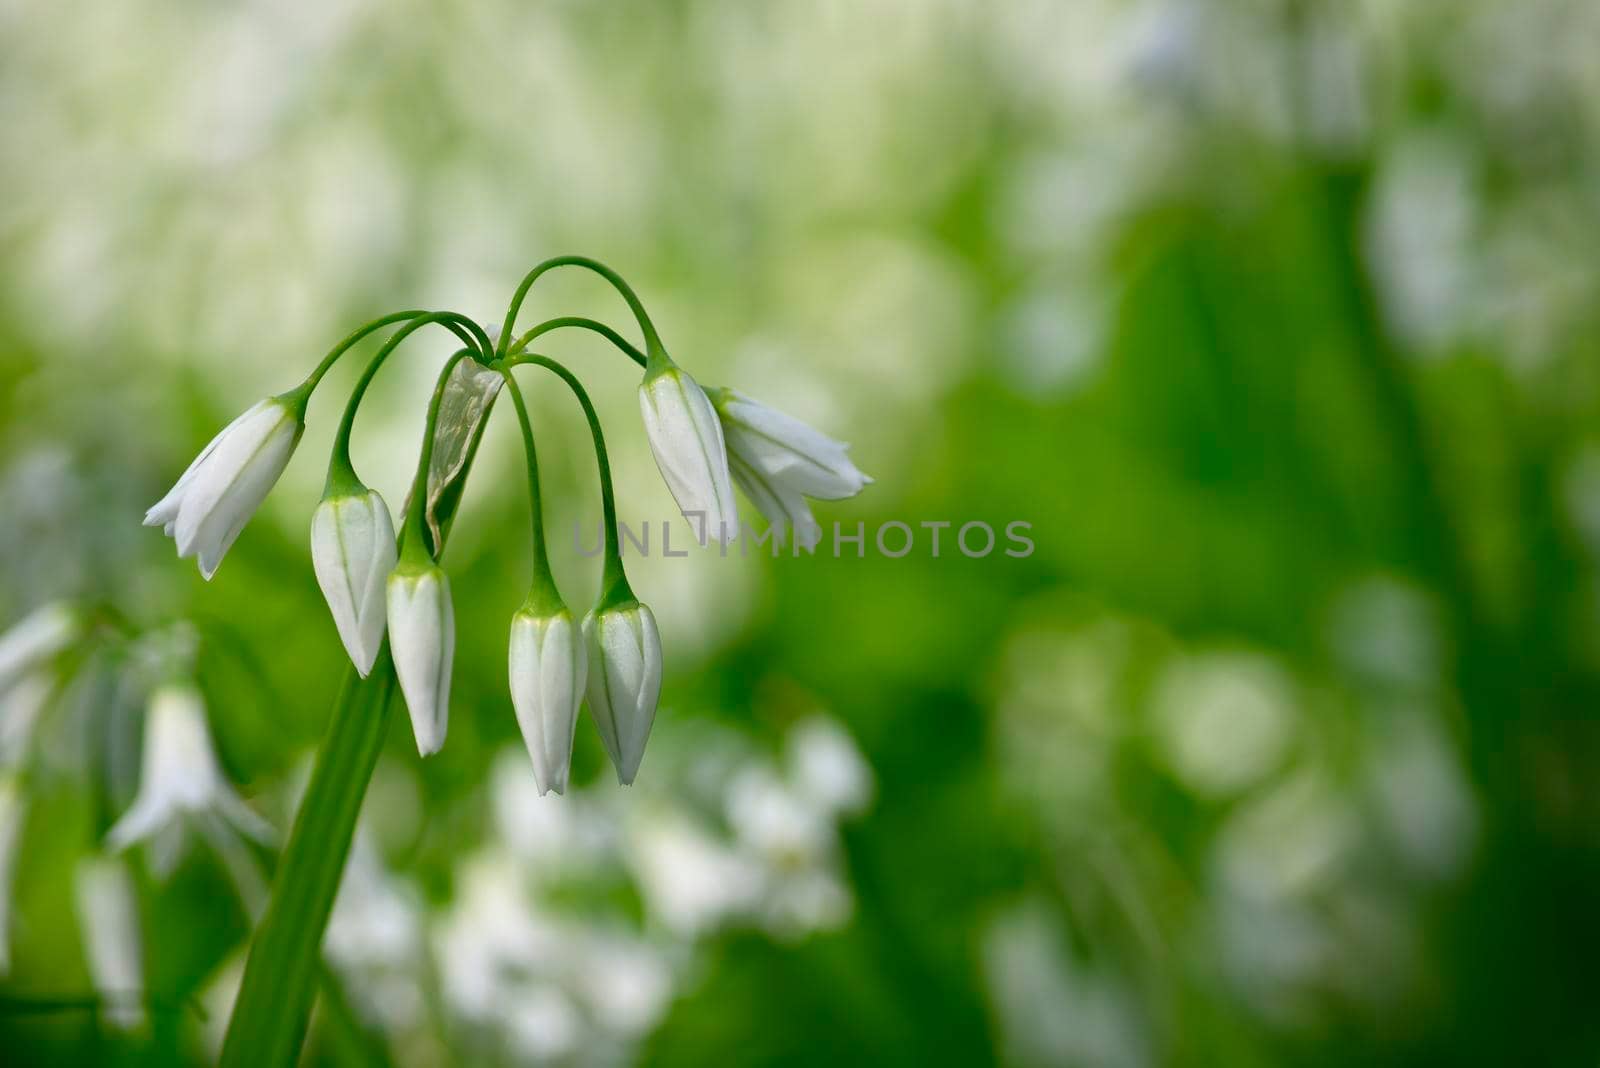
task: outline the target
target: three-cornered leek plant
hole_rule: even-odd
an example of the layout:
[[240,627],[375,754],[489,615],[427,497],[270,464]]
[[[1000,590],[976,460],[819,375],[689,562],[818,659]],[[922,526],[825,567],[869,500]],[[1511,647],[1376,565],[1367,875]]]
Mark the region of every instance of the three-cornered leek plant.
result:
[[[526,455],[533,571],[527,596],[510,621],[508,664],[510,698],[540,792],[565,792],[579,708],[585,702],[621,784],[635,781],[654,722],[664,672],[661,639],[654,615],[631,589],[622,564],[609,462],[599,417],[580,379],[561,363],[528,349],[537,337],[563,327],[597,332],[640,367],[639,404],[648,443],[664,480],[701,543],[726,543],[740,532],[732,485],[740,486],[781,538],[791,529],[797,546],[813,549],[819,532],[806,498],[833,500],[855,495],[871,480],[851,463],[844,443],[731,389],[704,388],[670,357],[637,294],[615,271],[585,256],[558,256],[534,266],[517,288],[498,336],[456,312],[407,310],[376,318],[342,339],[299,386],[257,403],[218,433],[144,519],[175,539],[180,557],[194,557],[208,580],[284,470],[301,438],[309,400],[332,366],[365,337],[393,328],[356,381],[334,440],[324,494],[311,519],[311,549],[315,574],[351,663],[253,943],[223,1048],[223,1065],[292,1064],[303,1040],[319,961],[318,948],[387,722],[388,703],[397,682],[421,757],[437,752],[446,740],[455,634],[454,603],[440,556],[489,412],[502,387],[512,398]],[[514,371],[525,364],[544,368],[562,381],[582,408],[593,439],[603,510],[604,556],[599,598],[579,620],[553,582],[547,551],[533,429]],[[420,456],[398,531],[383,496],[362,482],[350,459],[350,440],[357,411],[376,373],[405,339],[427,326],[450,332],[461,345],[441,370],[428,404]],[[603,322],[571,315],[548,319],[516,336],[516,318],[533,283],[561,265],[583,268],[607,280],[624,298],[644,339],[640,350]],[[147,823],[173,805],[151,795]]]

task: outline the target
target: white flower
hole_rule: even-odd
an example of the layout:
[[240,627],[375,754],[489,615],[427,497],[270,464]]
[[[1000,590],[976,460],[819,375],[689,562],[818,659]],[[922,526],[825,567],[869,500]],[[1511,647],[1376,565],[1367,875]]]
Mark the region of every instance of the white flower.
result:
[[404,564],[389,576],[387,588],[387,610],[390,641],[400,686],[407,704],[420,756],[428,756],[441,749],[447,730],[455,629],[448,577],[437,565],[412,569]]
[[89,973],[101,998],[107,1002],[106,1016],[115,1026],[128,1031],[143,1025],[141,943],[137,906],[126,862],[114,856],[91,856],[79,862],[74,876],[78,920],[83,931]]
[[201,574],[209,581],[239,533],[284,470],[304,428],[299,416],[283,399],[271,398],[257,403],[222,430],[198,456],[167,494],[147,511],[144,522],[148,526],[162,525],[166,534],[175,538],[180,559],[198,555]]
[[331,611],[341,640],[361,676],[368,675],[381,647],[386,627],[385,584],[397,561],[396,538],[387,504],[375,490],[325,498],[314,513],[311,531],[312,558],[316,577]]
[[724,543],[737,533],[737,512],[732,490],[722,427],[706,394],[691,376],[674,365],[665,370],[647,374],[639,389],[641,412],[655,461],[684,516],[697,526],[697,539],[704,545],[708,537]]
[[602,740],[624,786],[634,781],[654,719],[662,678],[662,657],[658,628],[649,607],[635,601],[589,613],[582,626],[590,664],[587,688],[588,704]]
[[714,391],[716,408],[726,442],[731,474],[755,505],[780,532],[792,525],[797,541],[808,550],[814,547],[821,533],[805,498],[836,500],[853,496],[873,480],[858,469],[847,455],[848,447],[793,417],[769,407],[731,388]]
[[571,614],[564,608],[553,614],[541,616],[524,607],[513,616],[509,647],[510,690],[520,728],[532,762],[540,794],[551,790],[563,794],[567,786],[576,720],[586,681],[587,658]]
[[0,694],[4,694],[33,669],[65,649],[77,634],[80,619],[70,606],[56,601],[39,606],[0,636]]
[[[242,802],[224,775],[216,757],[199,693],[187,685],[170,684],[159,687],[151,697],[146,717],[139,791],[132,805],[108,832],[107,844],[115,852],[166,831],[178,832],[185,817],[195,821],[202,827],[217,827],[217,818],[241,832],[264,842],[273,838],[271,827]],[[177,856],[173,834],[165,834],[157,844],[156,868],[165,870]]]

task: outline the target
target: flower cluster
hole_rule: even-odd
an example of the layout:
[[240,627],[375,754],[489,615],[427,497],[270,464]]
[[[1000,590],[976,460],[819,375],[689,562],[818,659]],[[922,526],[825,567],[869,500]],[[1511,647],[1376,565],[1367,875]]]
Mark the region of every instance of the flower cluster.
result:
[[[847,446],[732,389],[704,389],[670,358],[636,294],[613,270],[585,257],[561,256],[535,266],[519,287],[498,338],[455,312],[399,312],[368,323],[337,346],[298,388],[260,402],[220,432],[144,519],[176,539],[180,557],[197,556],[202,575],[209,580],[241,530],[284,470],[303,431],[307,402],[328,368],[361,339],[387,325],[396,327],[357,382],[336,438],[324,498],[312,517],[311,540],[314,569],[344,647],[363,678],[385,663],[385,639],[421,755],[439,751],[447,732],[455,627],[449,580],[438,562],[459,488],[441,485],[431,460],[443,432],[438,411],[453,369],[464,358],[499,376],[517,409],[527,453],[535,571],[527,599],[512,619],[507,660],[512,701],[541,792],[565,791],[578,711],[584,699],[621,784],[634,781],[655,716],[663,668],[660,634],[653,613],[633,595],[622,566],[608,460],[598,416],[579,380],[559,362],[527,350],[533,339],[557,327],[579,327],[601,334],[644,369],[638,396],[646,435],[660,473],[701,543],[725,543],[739,531],[732,486],[737,483],[778,532],[810,550],[819,536],[807,499],[837,500],[854,495],[871,481],[848,458]],[[606,556],[599,600],[578,622],[554,585],[545,549],[533,433],[512,369],[527,364],[542,366],[564,380],[586,413],[596,452],[606,524]],[[350,462],[349,440],[356,411],[377,368],[408,335],[429,324],[451,331],[464,345],[441,374],[430,404],[421,457],[398,535],[385,500],[359,480]],[[578,266],[601,275],[624,296],[645,338],[641,351],[603,323],[573,316],[544,321],[513,340],[511,331],[523,298],[538,276],[557,266]],[[449,477],[465,479],[466,461]]]

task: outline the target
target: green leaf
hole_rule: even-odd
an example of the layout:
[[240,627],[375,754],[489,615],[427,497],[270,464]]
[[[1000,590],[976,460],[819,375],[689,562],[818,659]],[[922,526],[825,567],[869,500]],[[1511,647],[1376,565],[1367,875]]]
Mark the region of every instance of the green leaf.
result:
[[368,678],[360,679],[352,666],[347,672],[307,790],[274,877],[271,899],[252,945],[219,1061],[225,1067],[293,1065],[303,1041],[321,966],[320,945],[347,858],[361,805],[383,742],[395,677],[392,658],[386,643]]

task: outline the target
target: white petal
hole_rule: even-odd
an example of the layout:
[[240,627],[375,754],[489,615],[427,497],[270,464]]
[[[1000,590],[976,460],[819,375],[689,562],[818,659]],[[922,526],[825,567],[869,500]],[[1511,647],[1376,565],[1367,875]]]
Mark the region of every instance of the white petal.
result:
[[407,704],[420,756],[436,753],[445,739],[448,721],[448,697],[454,645],[454,624],[447,576],[435,567],[419,575],[392,573],[387,582],[387,604],[389,636],[401,689]]
[[183,489],[176,513],[175,535],[180,556],[187,557],[194,553],[201,524],[213,511],[227,489],[270,436],[284,415],[283,406],[271,401],[261,401],[222,431],[210,444],[180,481]]
[[737,514],[734,502],[721,423],[707,396],[690,375],[678,368],[645,381],[640,388],[640,408],[656,463],[681,510],[696,528],[697,537],[726,541],[737,533]]
[[662,662],[658,630],[652,612],[641,603],[622,609],[611,609],[585,620],[584,629],[590,657],[588,694],[591,711],[622,785],[634,781],[653,722],[661,684]]
[[190,464],[167,494],[147,511],[144,524],[148,526],[165,525],[168,537],[173,533],[172,528],[184,495],[193,478],[220,443],[242,424],[251,419],[271,401],[263,400],[239,415],[213,437]]
[[744,491],[751,501],[776,529],[780,541],[791,527],[798,545],[812,552],[820,538],[821,530],[803,496],[798,492],[750,467],[735,453],[730,458],[730,467],[735,481]]
[[186,815],[221,811],[241,829],[265,840],[270,839],[272,828],[245,806],[221,772],[205,717],[204,706],[197,692],[185,685],[162,686],[152,696],[146,717],[139,792],[134,802],[108,833],[107,842],[112,849],[122,849],[140,841],[153,839],[167,831],[181,839],[180,820]]
[[583,692],[585,659],[570,616],[566,613],[542,618],[519,612],[513,619],[509,658],[512,697],[520,728],[531,759],[540,794],[551,790],[563,794],[567,784],[577,711]]
[[385,583],[396,562],[395,536],[387,505],[375,490],[363,495],[325,499],[314,514],[312,526],[312,558],[317,579],[335,621],[340,638],[361,676],[367,676],[376,658],[387,626]]
[[639,647],[641,670],[629,731],[622,745],[623,762],[618,775],[625,786],[635,780],[655,718],[663,673],[663,664],[658,627],[653,615],[647,606],[640,604],[636,612],[629,615],[628,624]]
[[236,477],[226,488],[210,514],[203,519],[197,538],[200,571],[205,579],[210,580],[230,547],[282,474],[298,442],[302,427],[296,421],[285,421],[263,442]]
[[832,500],[853,496],[872,481],[849,460],[846,446],[796,418],[754,400],[734,390],[728,390],[720,406],[729,450],[750,466],[795,491],[814,498]]
[[153,795],[141,791],[134,803],[117,821],[108,832],[106,838],[107,847],[114,851],[120,851],[150,837],[170,820],[172,812]]
[[591,714],[604,747],[615,765],[619,763],[616,718],[610,683],[609,669],[601,632],[603,620],[591,611],[583,620],[582,629],[590,666],[586,694]]

